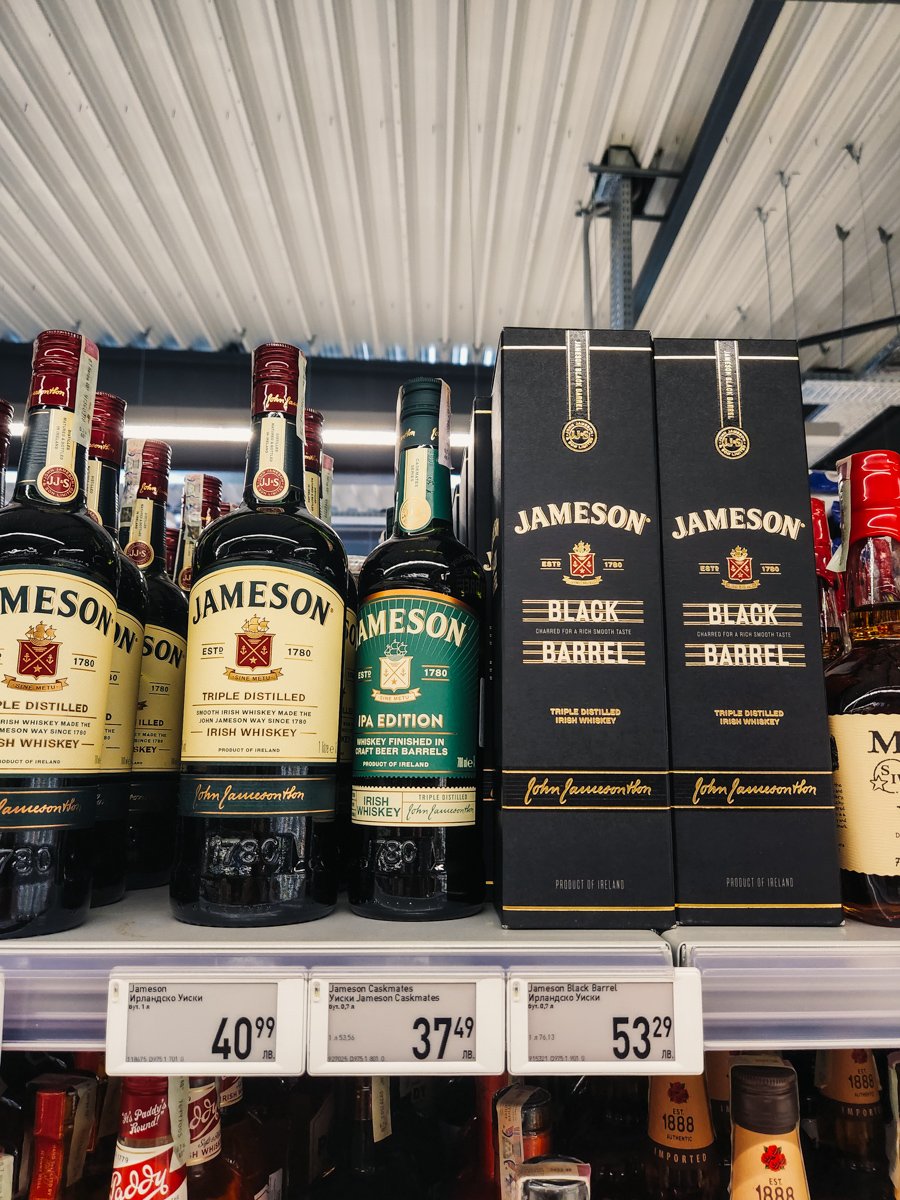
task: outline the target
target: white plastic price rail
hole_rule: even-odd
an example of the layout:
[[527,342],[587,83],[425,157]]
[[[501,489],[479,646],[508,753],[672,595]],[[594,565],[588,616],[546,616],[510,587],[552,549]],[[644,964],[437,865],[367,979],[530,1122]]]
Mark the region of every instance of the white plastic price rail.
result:
[[302,974],[286,975],[262,971],[229,972],[196,970],[115,971],[110,975],[107,1017],[106,1067],[110,1075],[154,1075],[174,1073],[189,1075],[297,1075],[304,1070],[306,982]]
[[514,1074],[559,1075],[594,1073],[632,1075],[683,1073],[697,1074],[703,1071],[703,1030],[700,975],[695,969],[672,970],[545,972],[513,972],[508,983],[509,1071]]
[[308,1072],[312,1075],[400,1074],[455,1075],[501,1074],[505,1066],[504,1018],[505,1014],[505,985],[502,972],[419,972],[409,970],[390,973],[313,972],[310,979]]

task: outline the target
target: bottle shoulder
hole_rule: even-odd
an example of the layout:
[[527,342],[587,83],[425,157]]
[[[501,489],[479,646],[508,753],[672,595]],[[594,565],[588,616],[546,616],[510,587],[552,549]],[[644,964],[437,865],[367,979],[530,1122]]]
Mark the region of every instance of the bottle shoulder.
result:
[[169,578],[166,574],[160,572],[144,576],[148,589],[148,604],[145,624],[152,624],[168,629],[182,637],[187,637],[188,619],[188,602],[184,594]]
[[485,584],[483,573],[474,554],[448,531],[439,530],[417,537],[392,537],[374,548],[364,563],[359,580],[360,603],[381,589],[406,588],[436,591],[465,602],[480,612],[483,604]]
[[856,644],[842,657],[825,668],[825,679],[829,713],[833,715],[847,714],[900,713],[900,639],[874,639],[868,642]]
[[44,507],[14,501],[0,509],[0,568],[45,566],[89,576],[115,594],[118,587],[120,564],[116,545],[110,534],[84,511],[66,511],[50,506]]

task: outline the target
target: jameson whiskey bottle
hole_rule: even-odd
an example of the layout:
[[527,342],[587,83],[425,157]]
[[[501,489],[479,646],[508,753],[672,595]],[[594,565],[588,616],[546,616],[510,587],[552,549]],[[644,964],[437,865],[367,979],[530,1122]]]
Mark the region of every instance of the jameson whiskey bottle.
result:
[[811,502],[812,508],[812,525],[819,598],[820,626],[823,650],[823,660],[827,666],[845,653],[845,622],[842,610],[842,581],[840,575],[828,569],[833,553],[825,505],[820,499],[813,497]]
[[323,451],[321,459],[321,477],[320,516],[327,524],[332,524],[334,457]]
[[[149,601],[148,587],[140,569],[119,549],[119,579],[114,644],[107,697],[96,827],[93,842],[93,878],[92,907],[116,902],[125,894],[129,837],[129,803],[133,749],[145,623]],[[115,540],[119,525],[119,485],[124,449],[123,434],[125,401],[109,392],[96,393],[87,472],[87,510]]]
[[186,595],[191,591],[194,552],[201,533],[206,526],[221,515],[221,480],[211,474],[191,473],[185,476],[182,497],[182,515],[172,578]]
[[114,636],[119,566],[114,543],[85,510],[85,477],[98,363],[97,348],[78,334],[49,330],[36,338],[20,465],[12,502],[0,511],[0,846],[0,937],[50,933],[80,924],[90,903],[92,843],[104,733],[107,691]]
[[823,1200],[852,1197],[856,1200],[886,1200],[890,1195],[885,1148],[885,1117],[881,1097],[881,1086],[873,1054],[868,1049],[818,1051],[816,1065],[816,1081],[818,1100],[816,1115],[819,1147],[824,1159],[820,1192]]
[[169,1080],[165,1078],[143,1078],[127,1077],[123,1082],[120,1126],[109,1193],[111,1200],[187,1200],[187,1170],[175,1144],[169,1102]]
[[895,766],[900,740],[900,456],[887,450],[856,454],[840,463],[843,520],[842,549],[846,551],[846,591],[849,608],[851,650],[826,669],[843,902],[846,913],[871,924],[900,926],[900,780]]
[[125,487],[120,526],[120,542],[127,557],[140,569],[147,583],[149,596],[142,651],[129,806],[128,888],[137,889],[162,885],[168,881],[172,860],[186,652],[187,604],[183,594],[167,575],[165,560],[166,507],[171,451],[164,441],[128,441]]
[[322,434],[324,418],[320,411],[306,407],[304,426],[305,433],[304,444],[304,461],[305,471],[304,482],[307,507],[314,516],[321,517],[322,450]]
[[731,1200],[810,1200],[799,1135],[799,1099],[796,1074],[792,1067],[733,1066],[731,1072],[732,1152]]
[[305,390],[305,358],[295,346],[269,343],[256,349],[253,360],[252,428],[242,506],[206,528],[196,547],[193,566],[179,820],[171,895],[173,913],[181,920],[202,925],[263,926],[300,922],[325,916],[336,903],[337,857],[334,821],[347,560],[337,535],[309,512],[304,499],[303,405]]
[[174,576],[179,536],[179,530],[167,527],[165,534],[166,558],[166,569],[170,577]]
[[187,1187],[190,1200],[239,1200],[240,1192],[239,1178],[229,1169],[222,1155],[222,1129],[216,1081],[214,1077],[191,1077],[190,1082],[188,1117],[190,1142],[187,1159]]
[[702,1076],[655,1076],[650,1080],[647,1154],[645,1173],[647,1200],[720,1200],[720,1172],[705,1080]]
[[479,697],[480,621],[483,599],[483,575],[473,554],[454,537],[450,527],[449,388],[439,379],[413,379],[399,390],[395,519],[391,537],[371,552],[360,573],[352,811],[355,851],[349,886],[351,908],[360,915],[395,920],[459,918],[481,910],[484,886],[476,795],[476,755]]

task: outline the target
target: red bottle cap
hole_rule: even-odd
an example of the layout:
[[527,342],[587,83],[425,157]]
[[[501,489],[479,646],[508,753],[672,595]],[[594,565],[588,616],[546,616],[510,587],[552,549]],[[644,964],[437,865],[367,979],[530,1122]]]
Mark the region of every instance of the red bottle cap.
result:
[[124,416],[127,402],[114,394],[98,391],[96,395],[92,423],[89,457],[110,463],[117,467],[121,467],[124,453]]
[[251,410],[253,416],[272,412],[281,412],[296,417],[298,405],[305,397],[306,358],[298,347],[285,343],[267,343],[257,347],[253,352],[252,363],[253,384]]
[[203,481],[202,518],[204,522],[209,518],[218,516],[221,502],[222,481],[217,477],[204,473]]
[[305,431],[307,443],[314,453],[320,454],[322,450],[322,438],[324,418],[323,414],[318,410],[307,407],[305,411]]
[[850,525],[849,544],[871,537],[888,537],[900,540],[900,455],[892,451],[875,450],[851,455],[839,463],[842,480],[850,479]]
[[76,385],[83,353],[98,360],[99,352],[95,344],[78,334],[63,330],[50,330],[40,333],[34,342],[33,349],[31,388],[27,406],[28,410],[40,407],[55,407],[75,411],[76,405]]
[[136,499],[148,498],[160,503],[165,503],[168,495],[168,480],[171,461],[171,448],[167,443],[156,440],[148,440],[143,442],[141,461],[141,470]]
[[836,575],[827,569],[833,553],[825,503],[817,497],[812,497],[811,502],[814,549],[817,575],[831,583],[835,581]]
[[148,1141],[161,1139],[171,1135],[171,1122],[168,1104],[168,1077],[125,1077],[122,1087],[120,1137],[134,1141]]

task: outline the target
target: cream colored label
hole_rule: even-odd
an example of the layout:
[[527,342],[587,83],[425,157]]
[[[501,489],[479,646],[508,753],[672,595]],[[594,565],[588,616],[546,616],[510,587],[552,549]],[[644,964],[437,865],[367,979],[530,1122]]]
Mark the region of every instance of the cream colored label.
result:
[[900,875],[900,715],[834,715],[829,718],[833,756],[837,765],[834,774],[834,793],[841,867],[846,870],[877,875]]
[[192,589],[189,601],[190,632],[184,714],[183,761],[216,763],[250,761],[336,762],[338,744],[344,603],[337,591],[312,575],[273,564],[224,567],[207,574]]
[[187,1166],[194,1166],[217,1157],[221,1151],[221,1125],[216,1083],[212,1082],[198,1087],[190,1087],[189,1096],[188,1115],[190,1142],[187,1159]]
[[733,1159],[730,1200],[811,1200],[797,1132],[766,1135],[733,1126]]
[[321,515],[320,480],[319,476],[313,471],[305,470],[305,496],[307,507],[311,513],[317,517]]
[[12,1200],[13,1194],[14,1173],[15,1161],[12,1155],[4,1152],[0,1152],[0,1200]]
[[154,504],[152,499],[142,498],[134,501],[131,513],[128,542],[124,552],[143,569],[153,561],[154,555],[151,538]]
[[116,603],[110,592],[92,582],[59,570],[18,568],[0,571],[0,769],[9,774],[51,774],[60,770],[69,775],[95,772],[101,763],[107,692],[115,626]]
[[48,436],[44,467],[39,471],[36,483],[39,493],[51,500],[64,502],[75,497],[78,491],[78,482],[74,472],[76,448],[75,430],[76,414],[64,409],[54,408],[49,411]]
[[219,1077],[219,1102],[221,1108],[231,1107],[243,1099],[243,1085],[241,1077]]
[[652,1078],[650,1088],[648,1135],[653,1144],[662,1148],[691,1152],[709,1148],[714,1140],[708,1100],[703,1076],[664,1076]]
[[429,497],[428,480],[429,464],[432,458],[432,450],[428,447],[418,447],[405,451],[403,458],[404,477],[403,486],[403,497],[398,515],[400,523],[407,532],[415,532],[425,527],[432,518],[432,508]]
[[149,623],[144,630],[141,671],[138,698],[132,768],[135,772],[178,771],[180,764],[181,726],[185,683],[186,641],[172,631]]
[[856,1105],[877,1105],[880,1101],[880,1081],[872,1052],[865,1049],[849,1050],[819,1050],[816,1057],[816,1085],[822,1095],[841,1104]]
[[102,462],[98,459],[89,459],[87,463],[86,488],[86,505],[89,515],[98,523],[102,524],[99,514],[100,483],[102,472]]
[[116,615],[116,631],[109,677],[105,732],[100,770],[110,772],[122,772],[131,770],[141,671],[144,629],[142,624],[129,614],[119,610]]
[[259,465],[253,480],[253,490],[258,497],[270,501],[278,501],[288,494],[290,484],[285,468],[287,423],[281,416],[265,417],[260,424]]
[[390,1094],[390,1079],[386,1077],[371,1077],[372,1107],[373,1139],[375,1143],[385,1140],[392,1135],[392,1124]]
[[76,442],[85,447],[89,447],[99,366],[99,353],[98,346],[81,334],[81,347],[79,359],[79,368],[76,383],[73,435]]
[[354,824],[371,825],[442,826],[468,826],[476,824],[476,789],[467,787],[451,788],[403,788],[367,786],[352,788],[352,820]]
[[332,519],[333,477],[333,469],[323,464],[320,489],[319,517],[331,525]]

